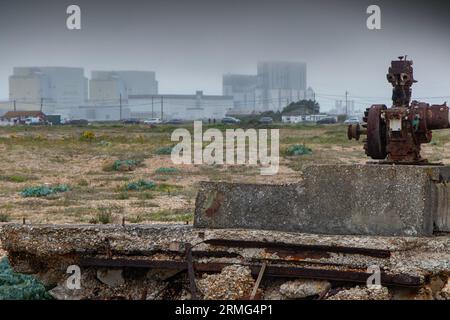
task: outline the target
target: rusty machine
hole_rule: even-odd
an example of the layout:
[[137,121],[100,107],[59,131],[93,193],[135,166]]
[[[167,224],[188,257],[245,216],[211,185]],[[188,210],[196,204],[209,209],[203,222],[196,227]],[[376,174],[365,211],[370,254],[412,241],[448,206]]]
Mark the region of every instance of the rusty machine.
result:
[[432,130],[450,128],[450,119],[449,108],[446,104],[440,105],[431,105],[427,103],[416,101],[411,102],[412,86],[416,81],[413,74],[413,62],[405,56],[393,61],[386,78],[393,85],[392,107],[388,108],[384,105],[373,105],[365,111],[362,125],[356,124],[348,126],[348,138],[359,140],[361,135],[366,135],[364,142],[365,153],[370,157],[383,163],[408,164],[427,164],[427,160],[420,156],[421,144],[430,142],[432,138]]

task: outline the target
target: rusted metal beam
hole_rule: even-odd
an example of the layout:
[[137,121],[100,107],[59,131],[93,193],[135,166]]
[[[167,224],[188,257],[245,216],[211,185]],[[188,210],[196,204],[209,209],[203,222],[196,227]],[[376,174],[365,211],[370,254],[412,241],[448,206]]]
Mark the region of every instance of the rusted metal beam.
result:
[[[312,279],[349,282],[362,283],[366,283],[367,279],[371,274],[362,271],[325,269],[298,267],[299,266],[267,266],[265,270],[265,276],[270,277],[288,277]],[[422,285],[421,278],[404,274],[391,274],[381,273],[381,284],[388,286],[401,286],[416,287]],[[196,264],[196,270],[200,272],[219,272],[230,263],[209,263],[207,264]],[[241,264],[250,268],[253,275],[258,275],[261,268],[261,264]]]
[[161,260],[139,259],[119,258],[115,258],[111,259],[103,258],[86,257],[79,260],[79,265],[83,267],[104,267],[106,268],[110,267],[123,268],[127,267],[130,268],[147,268],[166,269],[170,269],[183,270],[187,268],[186,262],[182,260]]
[[272,251],[278,250],[283,251],[293,251],[297,252],[304,251],[315,252],[313,251],[322,252],[331,252],[338,253],[357,254],[380,258],[389,258],[391,254],[390,250],[353,247],[319,245],[306,245],[292,244],[277,242],[251,241],[221,239],[220,239],[209,239],[204,242],[211,245],[229,247],[252,248],[266,248]]
[[[264,275],[268,277],[285,277],[338,281],[357,283],[366,283],[367,279],[371,274],[362,271],[348,270],[321,269],[317,268],[308,268],[290,265],[288,266],[270,265],[265,268]],[[84,267],[137,268],[145,268],[174,269],[182,271],[187,269],[187,265],[186,261],[163,260],[126,259],[120,258],[116,259],[94,258],[83,258],[79,263]],[[420,277],[403,274],[391,274],[381,273],[381,284],[387,286],[400,286],[417,287],[422,285],[422,281]],[[221,272],[224,267],[236,264],[237,263],[205,263],[193,262],[193,267],[196,272],[217,273]],[[262,267],[262,264],[254,264],[240,263],[250,268],[253,275],[258,275]]]
[[190,288],[191,295],[193,300],[197,300],[198,299],[197,294],[197,289],[195,281],[195,272],[193,263],[192,250],[192,246],[190,243],[186,243],[186,254],[185,252],[187,267],[189,280]]
[[258,275],[258,277],[256,281],[250,297],[250,300],[254,300],[254,299],[256,295],[261,282],[266,268],[267,267],[267,263],[265,261],[262,265]]

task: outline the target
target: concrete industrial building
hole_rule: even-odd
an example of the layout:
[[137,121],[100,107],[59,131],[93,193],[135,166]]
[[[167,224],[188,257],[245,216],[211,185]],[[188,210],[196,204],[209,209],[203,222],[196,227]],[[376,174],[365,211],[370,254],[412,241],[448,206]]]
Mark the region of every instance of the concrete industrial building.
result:
[[209,95],[204,95],[202,91],[198,91],[192,95],[177,94],[159,95],[135,95],[129,96],[129,102],[132,118],[161,118],[165,120],[175,119],[190,120],[222,119],[229,110],[233,108],[233,96]]
[[90,104],[79,107],[79,117],[91,121],[116,121],[122,119],[143,119],[159,118],[165,121],[174,119],[178,119],[186,121],[214,119],[222,119],[233,106],[233,97],[229,96],[208,95],[204,95],[202,91],[198,91],[192,95],[177,94],[157,95],[128,95],[127,100],[122,101],[122,108],[119,103],[101,104]]
[[257,76],[255,75],[227,74],[223,76],[223,95],[233,97],[233,103],[234,107],[233,112],[236,114],[241,113],[245,113],[248,111],[255,111],[257,108],[256,98]]
[[9,100],[17,105],[25,105],[42,107],[43,111],[53,113],[64,113],[64,110],[79,106],[87,101],[88,95],[88,81],[84,74],[83,68],[59,67],[14,67],[13,74],[9,78]]
[[[47,67],[43,68],[35,67],[28,68],[14,68],[14,73],[10,78],[10,101],[0,102],[0,115],[13,110],[40,110],[43,104],[42,110],[48,114],[59,114],[64,119],[86,119],[92,121],[115,121],[128,118],[136,118],[143,119],[157,117],[165,120],[176,119],[188,120],[207,119],[222,119],[233,106],[233,96],[205,95],[200,90],[191,95],[177,94],[159,95],[155,73],[151,71],[93,71],[89,83],[85,76],[82,68]],[[88,97],[88,83],[89,85],[89,100]]]
[[307,68],[306,63],[296,62],[265,61],[267,62],[259,62],[257,68],[257,76],[258,80],[256,96],[260,103],[262,111],[272,110],[279,111],[285,106],[291,102],[300,100],[298,98],[303,97],[306,90],[306,86]]
[[263,62],[259,62],[257,66],[257,75],[247,75],[227,74],[223,76],[223,95],[232,95],[234,99],[234,106],[233,113],[244,113],[259,112],[271,110],[276,111],[281,111],[284,107],[290,103],[305,99],[308,100],[314,100],[315,93],[311,87],[307,88],[307,67],[306,63],[298,62],[267,61]]
[[130,96],[137,95],[158,95],[158,82],[156,81],[155,72],[151,71],[92,71],[89,83],[89,102],[78,107],[76,117],[86,119],[92,121],[116,121],[122,119],[130,118],[132,108],[130,101]]
[[89,83],[90,91],[90,98],[91,102],[106,104],[107,105],[120,100],[127,101],[129,95],[154,95],[158,94],[158,83],[155,77],[155,72],[151,71],[93,71],[91,75],[91,79]]

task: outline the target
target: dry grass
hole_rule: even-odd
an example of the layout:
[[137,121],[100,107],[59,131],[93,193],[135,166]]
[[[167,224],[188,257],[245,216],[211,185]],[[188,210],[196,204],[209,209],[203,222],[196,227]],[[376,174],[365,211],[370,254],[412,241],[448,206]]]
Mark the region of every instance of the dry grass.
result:
[[[39,223],[121,223],[123,216],[130,223],[150,223],[156,221],[183,222],[192,220],[198,181],[220,181],[262,183],[282,183],[299,181],[305,166],[315,163],[363,163],[367,160],[362,149],[362,143],[348,141],[346,137],[346,127],[337,125],[325,126],[290,126],[280,127],[281,166],[278,174],[270,177],[260,175],[259,167],[216,165],[175,165],[171,163],[170,156],[157,154],[160,148],[173,145],[169,138],[174,126],[163,126],[152,128],[142,126],[94,125],[88,128],[95,136],[91,139],[80,139],[86,128],[65,126],[0,128],[0,212],[11,221],[21,221],[24,216],[28,221]],[[448,130],[435,132],[434,143],[424,147],[424,154],[431,160],[450,164],[450,134]],[[71,191],[42,198],[24,198],[19,195],[24,186],[66,184],[71,187]],[[104,171],[105,166],[115,160],[136,159],[142,163],[132,171]],[[293,157],[284,156],[283,150],[293,144],[305,144],[313,150],[313,155]],[[153,180],[158,186],[153,190],[131,191],[123,190],[126,183],[141,180]],[[177,168],[172,174],[159,173],[158,169],[167,167]]]

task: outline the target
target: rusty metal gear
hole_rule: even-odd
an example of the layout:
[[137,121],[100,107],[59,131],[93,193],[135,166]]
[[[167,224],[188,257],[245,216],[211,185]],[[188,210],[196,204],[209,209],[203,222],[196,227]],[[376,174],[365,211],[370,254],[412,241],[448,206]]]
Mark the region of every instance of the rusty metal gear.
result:
[[366,154],[374,159],[385,159],[387,155],[386,147],[385,124],[381,116],[381,111],[388,108],[384,105],[373,105],[371,108],[367,109],[367,115],[364,119],[367,123],[367,140],[364,146]]

